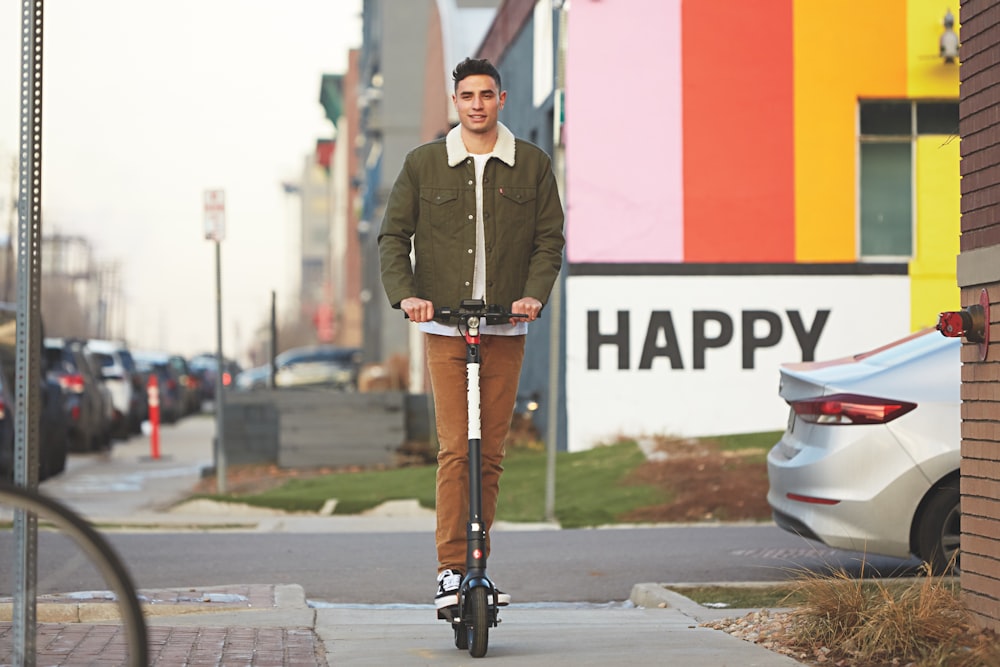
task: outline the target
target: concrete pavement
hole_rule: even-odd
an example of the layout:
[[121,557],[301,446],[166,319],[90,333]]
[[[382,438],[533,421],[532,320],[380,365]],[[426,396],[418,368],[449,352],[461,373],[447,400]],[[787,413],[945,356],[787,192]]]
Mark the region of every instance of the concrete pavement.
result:
[[[254,583],[140,592],[147,619],[151,664],[159,666],[194,665],[469,665],[473,660],[467,652],[455,649],[451,627],[437,619],[432,605],[333,605],[308,601],[301,586]],[[707,609],[657,583],[637,583],[627,603],[603,605],[564,603],[513,604],[500,612],[501,624],[491,630],[487,658],[517,665],[682,665],[686,667],[780,667],[801,664],[792,659],[700,624],[712,619],[741,616],[753,610]],[[41,485],[42,491],[63,502],[97,525],[117,524],[139,528],[226,525],[242,522],[257,529],[298,531],[425,530],[432,526],[433,515],[398,506],[363,517],[282,515],[235,509],[225,514],[211,513],[199,505],[175,507],[211,463],[212,419],[196,416],[161,431],[161,460],[150,462],[144,437],[118,444],[101,461]],[[126,664],[124,634],[112,596],[97,591],[38,598],[37,662],[46,665]],[[10,597],[0,600],[0,665],[11,663]]]

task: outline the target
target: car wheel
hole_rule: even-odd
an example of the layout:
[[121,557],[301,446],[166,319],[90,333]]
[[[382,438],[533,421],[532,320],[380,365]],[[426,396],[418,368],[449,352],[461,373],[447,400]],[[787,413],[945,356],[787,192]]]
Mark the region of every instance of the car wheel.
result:
[[954,480],[937,489],[927,501],[922,512],[917,529],[916,542],[918,557],[928,564],[934,574],[943,574],[954,568],[959,570],[959,548],[961,529],[961,511],[958,481]]

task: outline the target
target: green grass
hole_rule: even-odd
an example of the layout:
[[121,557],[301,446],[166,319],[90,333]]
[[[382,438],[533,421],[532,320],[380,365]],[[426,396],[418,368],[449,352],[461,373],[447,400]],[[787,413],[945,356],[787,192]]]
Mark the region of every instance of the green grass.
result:
[[725,604],[728,608],[743,609],[772,608],[797,606],[803,602],[803,598],[794,585],[777,584],[757,586],[716,586],[712,585],[700,586],[671,586],[670,589],[702,605],[713,604]]
[[[556,458],[555,518],[564,528],[587,527],[618,523],[623,516],[636,509],[670,502],[669,491],[651,485],[627,482],[632,472],[644,463],[645,458],[635,441],[623,439],[617,442],[580,452],[559,452]],[[435,465],[426,465],[378,471],[342,472],[302,479],[294,479],[275,489],[252,495],[204,496],[219,500],[239,502],[289,511],[319,511],[328,499],[337,499],[335,514],[357,514],[390,500],[417,499],[422,507],[434,508]],[[536,522],[545,520],[545,487],[547,456],[545,452],[521,447],[509,448],[504,464],[497,520],[515,522]],[[761,460],[780,436],[780,431],[700,438],[724,450],[761,450]]]
[[781,438],[783,431],[770,431],[755,433],[703,437],[698,440],[716,442],[720,449],[726,451],[731,451],[751,449],[762,449],[766,452],[772,448]]
[[[649,485],[624,484],[623,480],[646,460],[635,442],[624,442],[580,452],[557,454],[556,475],[556,518],[563,527],[581,527],[615,523],[618,517],[635,508],[666,502],[664,491]],[[305,479],[291,480],[278,488],[254,495],[226,496],[208,496],[215,499],[242,502],[252,505],[292,511],[318,511],[328,499],[337,498],[335,514],[356,514],[389,500],[415,498],[423,507],[434,508],[435,465],[366,472],[336,473]],[[513,450],[505,458],[497,520],[517,522],[544,521],[545,476],[547,460],[544,452]]]
[[429,466],[400,468],[391,470],[346,473],[342,472],[305,479],[293,479],[279,487],[259,494],[235,496],[211,496],[217,499],[238,501],[252,505],[291,511],[318,511],[328,499],[337,499],[336,514],[355,514],[374,507],[388,500],[416,498],[423,507],[434,507],[435,467]]
[[765,463],[767,453],[781,438],[783,431],[769,431],[754,433],[703,437],[698,440],[715,443],[720,450],[732,452],[754,450],[753,453],[747,455],[743,460],[749,463]]
[[[753,586],[738,585],[726,586],[711,585],[669,586],[670,589],[702,605],[722,603],[733,609],[746,609],[792,607],[799,607],[810,601],[810,592],[801,580],[793,580],[785,583],[765,584]],[[845,585],[857,586],[867,597],[875,597],[884,592],[896,598],[901,598],[910,591],[924,584],[926,580],[922,578],[900,579],[845,581]],[[957,576],[938,579],[939,586],[954,596],[960,594],[960,584]],[[840,582],[836,577],[830,578],[816,576],[825,582],[832,581]]]

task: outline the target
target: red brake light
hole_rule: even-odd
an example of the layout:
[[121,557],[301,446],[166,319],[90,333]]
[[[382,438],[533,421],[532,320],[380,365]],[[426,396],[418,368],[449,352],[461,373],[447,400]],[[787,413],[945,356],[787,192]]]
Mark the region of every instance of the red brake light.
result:
[[79,394],[84,392],[84,379],[82,375],[78,374],[70,374],[61,376],[60,375],[59,382],[62,388],[67,391]]
[[887,423],[907,413],[915,408],[916,404],[907,402],[852,394],[835,394],[831,395],[788,402],[799,418],[806,422],[827,425],[847,425]]
[[230,373],[228,372],[224,372],[222,378],[223,376],[223,385],[225,386],[229,386],[231,382],[232,378]]

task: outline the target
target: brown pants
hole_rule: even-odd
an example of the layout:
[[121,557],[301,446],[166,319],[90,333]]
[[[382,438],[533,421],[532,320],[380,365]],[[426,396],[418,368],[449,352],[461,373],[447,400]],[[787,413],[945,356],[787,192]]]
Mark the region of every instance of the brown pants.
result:
[[[436,497],[438,571],[453,569],[465,571],[469,499],[468,480],[468,442],[466,344],[463,337],[425,334],[426,357],[432,386],[439,443]],[[483,519],[487,532],[486,555],[490,552],[489,532],[495,516],[505,441],[511,424],[524,352],[525,336],[484,336],[480,340],[480,367],[482,479],[482,495]]]

